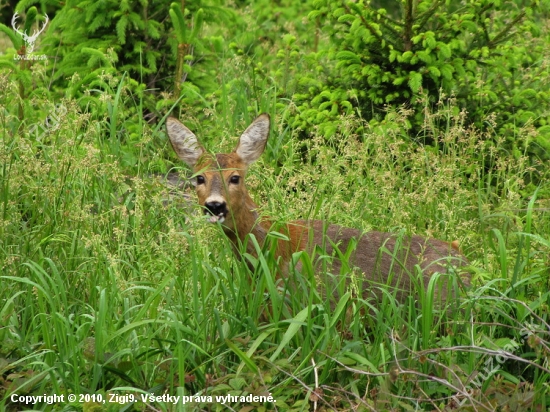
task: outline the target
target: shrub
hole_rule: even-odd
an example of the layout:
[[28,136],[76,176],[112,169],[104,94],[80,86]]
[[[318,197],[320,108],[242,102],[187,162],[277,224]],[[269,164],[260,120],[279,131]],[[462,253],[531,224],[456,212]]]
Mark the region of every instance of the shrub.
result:
[[[486,0],[460,2],[397,0],[387,4],[387,8],[376,8],[375,2],[314,0],[310,19],[322,21],[322,30],[330,39],[330,46],[309,56],[316,76],[300,77],[297,94],[293,95],[297,106],[297,113],[293,120],[293,126],[309,129],[315,124],[326,137],[335,133],[340,115],[355,112],[375,124],[386,116],[387,105],[397,106],[404,105],[414,110],[409,117],[411,135],[419,140],[431,142],[433,137],[420,132],[425,129],[425,106],[435,106],[448,101],[467,114],[466,122],[484,130],[493,128],[509,141],[505,147],[517,156],[527,152],[533,156],[547,157],[550,141],[548,102],[550,97],[546,42],[541,35],[542,13],[548,9],[549,2],[529,2],[528,6],[519,1],[506,3]],[[533,126],[532,140],[518,139],[518,128]]]
[[[219,0],[197,0],[185,2],[184,6],[165,0],[135,2],[110,0],[92,3],[81,0],[71,0],[66,2],[49,4],[50,23],[46,32],[41,37],[41,52],[49,55],[46,64],[47,84],[67,97],[79,97],[93,95],[95,90],[109,90],[109,76],[119,76],[126,71],[132,80],[136,91],[148,91],[144,94],[146,110],[154,111],[159,97],[159,91],[175,91],[179,98],[180,83],[186,82],[203,91],[213,90],[216,86],[212,75],[215,71],[217,54],[221,51],[221,38],[218,30],[211,28],[207,36],[199,36],[202,21],[236,24],[236,15]],[[25,28],[30,28],[35,20],[29,18],[32,10],[36,15],[36,7],[29,7],[37,1],[20,1],[15,9],[24,16]],[[16,70],[13,64],[9,65],[17,51],[13,50],[4,57],[2,64]],[[180,62],[178,81],[175,82],[176,62]],[[2,30],[12,38],[11,28],[3,26]],[[83,107],[89,102],[87,98],[81,101]],[[18,35],[12,34],[17,43]]]

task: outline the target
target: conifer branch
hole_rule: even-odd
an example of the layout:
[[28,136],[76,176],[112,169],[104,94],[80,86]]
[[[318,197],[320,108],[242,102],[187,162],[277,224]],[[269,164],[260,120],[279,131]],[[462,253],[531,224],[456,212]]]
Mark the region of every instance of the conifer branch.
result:
[[510,35],[510,31],[518,22],[522,20],[526,13],[525,11],[522,11],[514,20],[504,27],[504,29],[499,33],[491,40],[488,43],[488,47],[491,48],[495,47],[496,45],[502,41],[506,40],[509,36]]
[[[373,26],[368,22],[366,20],[360,11],[361,10],[355,10],[356,14],[358,15],[361,20],[363,24],[376,39],[381,43],[384,41],[383,37],[379,34]],[[344,7],[349,14],[353,14],[351,10],[345,2],[344,0],[342,3]]]

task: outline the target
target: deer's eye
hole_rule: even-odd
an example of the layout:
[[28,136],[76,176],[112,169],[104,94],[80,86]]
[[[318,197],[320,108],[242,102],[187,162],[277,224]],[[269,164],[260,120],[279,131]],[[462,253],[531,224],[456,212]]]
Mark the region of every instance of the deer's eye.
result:
[[205,183],[205,179],[204,176],[200,175],[196,177],[197,184],[203,184]]
[[240,180],[240,176],[238,175],[234,175],[230,177],[230,183],[234,184],[238,184]]

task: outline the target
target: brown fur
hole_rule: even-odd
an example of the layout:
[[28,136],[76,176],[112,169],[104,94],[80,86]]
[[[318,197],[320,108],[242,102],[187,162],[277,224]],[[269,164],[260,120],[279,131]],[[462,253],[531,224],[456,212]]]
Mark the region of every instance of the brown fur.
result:
[[[351,240],[356,238],[357,246],[351,254],[348,264],[352,269],[357,268],[363,275],[361,281],[365,297],[379,294],[377,286],[389,284],[393,286],[400,301],[404,301],[413,289],[417,267],[422,271],[422,278],[425,288],[434,273],[448,273],[449,267],[458,268],[469,263],[458,249],[458,242],[449,243],[441,240],[425,238],[417,235],[405,236],[373,231],[366,233],[317,220],[289,222],[282,229],[274,228],[270,220],[260,218],[257,205],[253,202],[246,189],[245,179],[248,166],[256,160],[264,149],[269,129],[269,117],[261,114],[243,134],[235,151],[227,154],[208,155],[189,130],[174,119],[167,120],[167,127],[175,152],[194,169],[195,174],[202,176],[204,183],[196,185],[199,203],[204,206],[212,199],[223,203],[227,208],[227,215],[221,227],[232,242],[235,253],[239,255],[240,245],[247,244],[247,253],[257,254],[251,243],[246,241],[249,234],[253,234],[260,244],[264,244],[268,231],[275,229],[288,237],[290,241],[278,240],[276,253],[281,263],[280,272],[286,277],[293,252],[305,251],[310,254],[317,250],[330,257],[336,256],[333,244],[344,254],[347,250]],[[330,260],[329,269],[332,274],[340,274],[342,263],[335,258]],[[448,290],[443,284],[438,295],[443,301],[447,299]],[[469,275],[465,273],[460,282],[469,285]],[[230,180],[239,175],[239,182],[235,183]],[[349,277],[349,272],[341,275]],[[237,152],[243,153],[242,158]]]

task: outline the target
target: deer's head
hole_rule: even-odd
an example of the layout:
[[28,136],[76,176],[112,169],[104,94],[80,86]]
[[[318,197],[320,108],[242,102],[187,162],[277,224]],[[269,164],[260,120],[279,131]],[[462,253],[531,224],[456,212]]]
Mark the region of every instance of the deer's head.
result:
[[178,157],[182,160],[194,171],[199,204],[204,207],[205,214],[211,215],[210,221],[223,223],[225,227],[233,231],[247,231],[254,225],[255,205],[248,194],[245,184],[245,178],[248,167],[261,156],[265,148],[269,133],[270,125],[270,117],[266,114],[262,114],[253,121],[240,137],[237,147],[230,153],[209,154],[198,141],[194,133],[176,119],[169,117],[166,122],[167,131],[172,145]]

